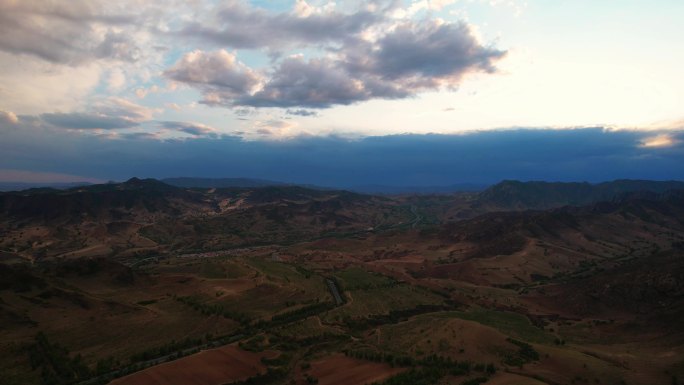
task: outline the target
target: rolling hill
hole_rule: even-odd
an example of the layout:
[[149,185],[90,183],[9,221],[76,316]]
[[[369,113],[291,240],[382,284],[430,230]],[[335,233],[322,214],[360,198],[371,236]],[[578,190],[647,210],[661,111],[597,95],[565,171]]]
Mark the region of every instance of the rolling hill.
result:
[[478,200],[481,205],[489,205],[507,209],[521,210],[530,209],[545,209],[567,205],[579,206],[601,201],[607,201],[624,194],[642,191],[660,193],[670,190],[679,189],[684,189],[684,182],[675,181],[616,180],[596,184],[584,183],[534,182],[504,181],[489,188],[480,193]]
[[[74,187],[66,190],[41,189],[0,194],[0,373],[7,384],[148,383],[182,374],[201,383],[343,384],[348,373],[356,382],[413,383],[427,379],[433,383],[636,384],[677,383],[684,375],[684,332],[679,325],[684,312],[684,193],[678,182],[617,181],[599,185],[505,181],[481,193],[381,197],[350,192],[284,185],[257,187],[177,187],[155,180],[134,178],[123,183]],[[213,370],[237,365],[249,361],[249,370]]]

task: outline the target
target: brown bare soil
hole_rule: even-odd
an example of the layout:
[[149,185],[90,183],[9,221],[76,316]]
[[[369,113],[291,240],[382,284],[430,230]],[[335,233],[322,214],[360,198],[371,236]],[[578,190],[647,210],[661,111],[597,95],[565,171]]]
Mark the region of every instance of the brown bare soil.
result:
[[203,385],[219,385],[246,379],[261,373],[265,371],[265,367],[259,360],[265,355],[244,351],[235,346],[232,345],[205,351],[171,362],[152,367],[113,381],[109,384],[116,385]]
[[517,374],[501,372],[492,377],[487,383],[487,385],[542,385],[547,383],[529,377],[523,376]]
[[318,379],[318,385],[342,385],[357,384],[359,385],[382,381],[405,370],[401,368],[392,368],[390,365],[354,359],[341,354],[336,354],[311,363],[311,368],[307,375]]

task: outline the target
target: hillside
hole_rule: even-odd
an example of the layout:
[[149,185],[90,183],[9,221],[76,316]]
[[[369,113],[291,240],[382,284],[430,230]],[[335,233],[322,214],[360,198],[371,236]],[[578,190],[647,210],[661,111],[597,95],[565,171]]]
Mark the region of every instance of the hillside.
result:
[[579,206],[601,201],[609,201],[623,194],[635,192],[648,192],[661,193],[669,190],[684,189],[684,182],[674,181],[614,180],[615,181],[592,184],[587,183],[535,182],[504,181],[491,187],[480,193],[479,198],[479,204],[483,206],[494,206],[499,208],[516,210],[525,209],[546,209],[568,205]]
[[33,190],[0,194],[0,227],[6,234],[0,241],[0,248],[29,259],[51,257],[139,255],[234,247],[257,244],[301,241],[327,235],[351,233],[377,227],[389,227],[408,221],[413,215],[405,205],[392,200],[342,191],[314,190],[297,186],[279,186],[252,188],[190,189],[175,187],[156,180],[134,178],[123,183],[86,186],[63,191],[51,190]]

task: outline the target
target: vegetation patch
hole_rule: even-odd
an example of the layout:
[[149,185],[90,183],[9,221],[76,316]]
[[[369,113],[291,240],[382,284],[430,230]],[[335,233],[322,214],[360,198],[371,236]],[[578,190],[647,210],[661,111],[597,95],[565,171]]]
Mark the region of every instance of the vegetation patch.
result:
[[392,278],[384,276],[380,274],[369,272],[358,267],[354,267],[349,269],[336,273],[336,277],[342,281],[342,285],[345,290],[368,290],[384,288],[396,286],[398,282]]
[[393,366],[411,367],[410,370],[400,373],[380,383],[382,385],[407,385],[411,384],[426,385],[436,384],[444,377],[448,375],[453,376],[462,376],[471,374],[473,372],[479,372],[484,374],[488,377],[477,377],[487,380],[489,376],[496,373],[496,367],[492,364],[474,364],[468,361],[459,361],[446,357],[431,355],[424,359],[418,360],[408,356],[397,356],[380,352],[356,351],[349,351],[345,354],[377,362],[386,362]]
[[450,314],[459,318],[476,322],[497,329],[506,334],[518,337],[527,341],[537,343],[552,344],[554,341],[554,337],[531,324],[528,318],[520,314],[504,311],[499,311],[479,309],[466,312],[450,312]]
[[190,296],[182,297],[174,296],[174,299],[189,306],[205,315],[217,315],[222,316],[225,318],[231,319],[236,321],[243,325],[248,325],[251,321],[250,317],[242,313],[226,309],[222,304],[209,304],[200,302],[197,298]]
[[91,372],[84,363],[80,355],[74,357],[70,357],[68,349],[56,343],[50,342],[44,333],[40,332],[36,335],[34,343],[28,349],[31,366],[34,370],[40,370],[43,383],[47,385],[58,384],[68,384],[86,379],[91,376]]
[[504,359],[504,363],[508,365],[522,367],[523,364],[530,362],[539,360],[539,353],[529,344],[522,341],[517,340],[509,338],[508,337],[507,341],[517,346],[519,349],[515,355],[507,355]]

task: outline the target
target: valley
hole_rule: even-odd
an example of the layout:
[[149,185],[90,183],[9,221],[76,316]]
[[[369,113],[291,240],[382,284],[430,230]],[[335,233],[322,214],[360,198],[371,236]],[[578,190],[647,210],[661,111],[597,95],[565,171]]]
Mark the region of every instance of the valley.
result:
[[552,184],[506,181],[482,191],[434,195],[376,196],[295,186],[204,188],[174,187],[155,180],[132,179],[124,183],[76,187],[68,190],[34,190],[0,193],[0,369],[4,384],[315,384],[678,384],[684,381],[684,189],[678,182],[618,181],[600,185]]

